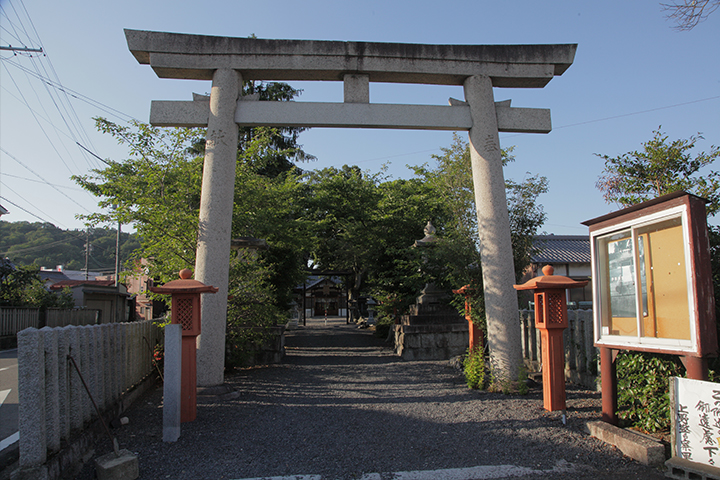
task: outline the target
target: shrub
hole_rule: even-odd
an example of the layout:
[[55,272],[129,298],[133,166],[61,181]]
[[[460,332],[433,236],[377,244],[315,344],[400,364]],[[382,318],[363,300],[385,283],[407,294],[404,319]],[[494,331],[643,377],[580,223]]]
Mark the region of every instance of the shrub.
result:
[[484,389],[485,375],[485,362],[483,349],[479,347],[475,347],[472,351],[469,350],[463,364],[466,382],[469,388],[480,389]]
[[375,323],[375,331],[374,335],[378,337],[383,339],[387,338],[391,329],[395,322],[393,318],[389,315],[385,316],[383,315],[378,318]]
[[271,270],[265,262],[251,252],[241,250],[230,262],[228,312],[226,334],[225,366],[227,370],[252,364],[252,360],[274,336],[275,326],[284,324],[287,319],[287,311],[274,304],[274,289],[270,283]]
[[669,378],[673,376],[683,376],[683,368],[678,358],[674,356],[634,352],[621,352],[617,357],[616,361],[618,401],[618,416],[627,425],[632,426],[647,432],[656,432],[670,430]]

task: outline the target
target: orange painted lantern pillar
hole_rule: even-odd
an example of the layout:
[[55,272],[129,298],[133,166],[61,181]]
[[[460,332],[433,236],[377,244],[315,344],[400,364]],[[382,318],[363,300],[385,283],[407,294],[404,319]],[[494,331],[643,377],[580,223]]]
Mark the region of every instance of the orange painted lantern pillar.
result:
[[453,293],[464,295],[465,299],[465,318],[468,322],[469,332],[469,351],[472,352],[476,346],[480,348],[484,348],[484,338],[482,330],[477,327],[472,321],[471,316],[471,306],[468,299],[473,291],[470,285],[466,285],[457,290],[453,290]]
[[171,324],[181,324],[182,337],[181,356],[181,422],[187,422],[195,420],[196,416],[197,395],[196,391],[196,341],[201,332],[201,293],[216,293],[218,288],[206,285],[201,282],[192,279],[192,270],[184,269],[179,272],[180,279],[171,281],[162,286],[148,288],[152,293],[171,294],[172,298],[171,315]]
[[566,297],[566,289],[586,286],[589,281],[576,281],[566,277],[553,275],[554,270],[552,266],[546,265],[542,270],[543,276],[536,277],[521,285],[514,285],[515,290],[533,290],[535,306],[535,325],[541,332],[542,368],[543,372],[543,398],[544,408],[549,411],[566,410],[565,382],[565,360],[563,340],[563,330],[568,327]]

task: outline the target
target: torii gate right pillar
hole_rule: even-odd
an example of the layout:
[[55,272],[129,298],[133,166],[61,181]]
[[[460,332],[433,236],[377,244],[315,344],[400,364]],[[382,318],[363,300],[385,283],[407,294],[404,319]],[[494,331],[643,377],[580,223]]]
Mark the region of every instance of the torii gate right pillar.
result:
[[521,332],[518,317],[518,300],[513,288],[515,282],[513,257],[504,178],[498,132],[498,126],[491,79],[486,76],[475,75],[467,78],[464,84],[465,98],[470,107],[472,126],[469,131],[471,160],[480,245],[487,325],[487,336],[492,365],[500,375],[505,376],[504,380],[514,380],[521,365]]

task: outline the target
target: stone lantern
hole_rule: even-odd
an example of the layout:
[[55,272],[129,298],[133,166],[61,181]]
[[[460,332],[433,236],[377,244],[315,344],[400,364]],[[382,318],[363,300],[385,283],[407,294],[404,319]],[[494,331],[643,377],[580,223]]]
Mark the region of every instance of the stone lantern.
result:
[[535,305],[535,325],[541,332],[541,338],[544,408],[549,411],[566,410],[565,382],[564,370],[565,364],[563,338],[563,330],[568,327],[566,297],[566,289],[584,287],[589,281],[576,281],[566,277],[553,275],[554,270],[552,266],[547,265],[541,269],[544,275],[533,278],[522,285],[514,285],[515,290],[533,290]]
[[181,325],[182,337],[181,355],[182,359],[181,402],[181,422],[187,422],[195,420],[197,399],[196,394],[197,375],[196,364],[196,341],[201,332],[201,293],[216,293],[218,288],[204,284],[192,278],[192,270],[184,269],[179,272],[180,279],[171,281],[162,286],[150,287],[149,290],[154,293],[165,294],[171,294],[172,298],[171,317],[171,323]]

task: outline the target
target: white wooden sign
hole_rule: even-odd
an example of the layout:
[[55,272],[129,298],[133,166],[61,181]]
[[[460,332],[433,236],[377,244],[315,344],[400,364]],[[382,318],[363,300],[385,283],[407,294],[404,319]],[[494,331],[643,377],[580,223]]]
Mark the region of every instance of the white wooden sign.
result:
[[712,466],[720,466],[720,383],[709,382],[676,377],[671,378],[670,391],[673,455],[687,460]]

